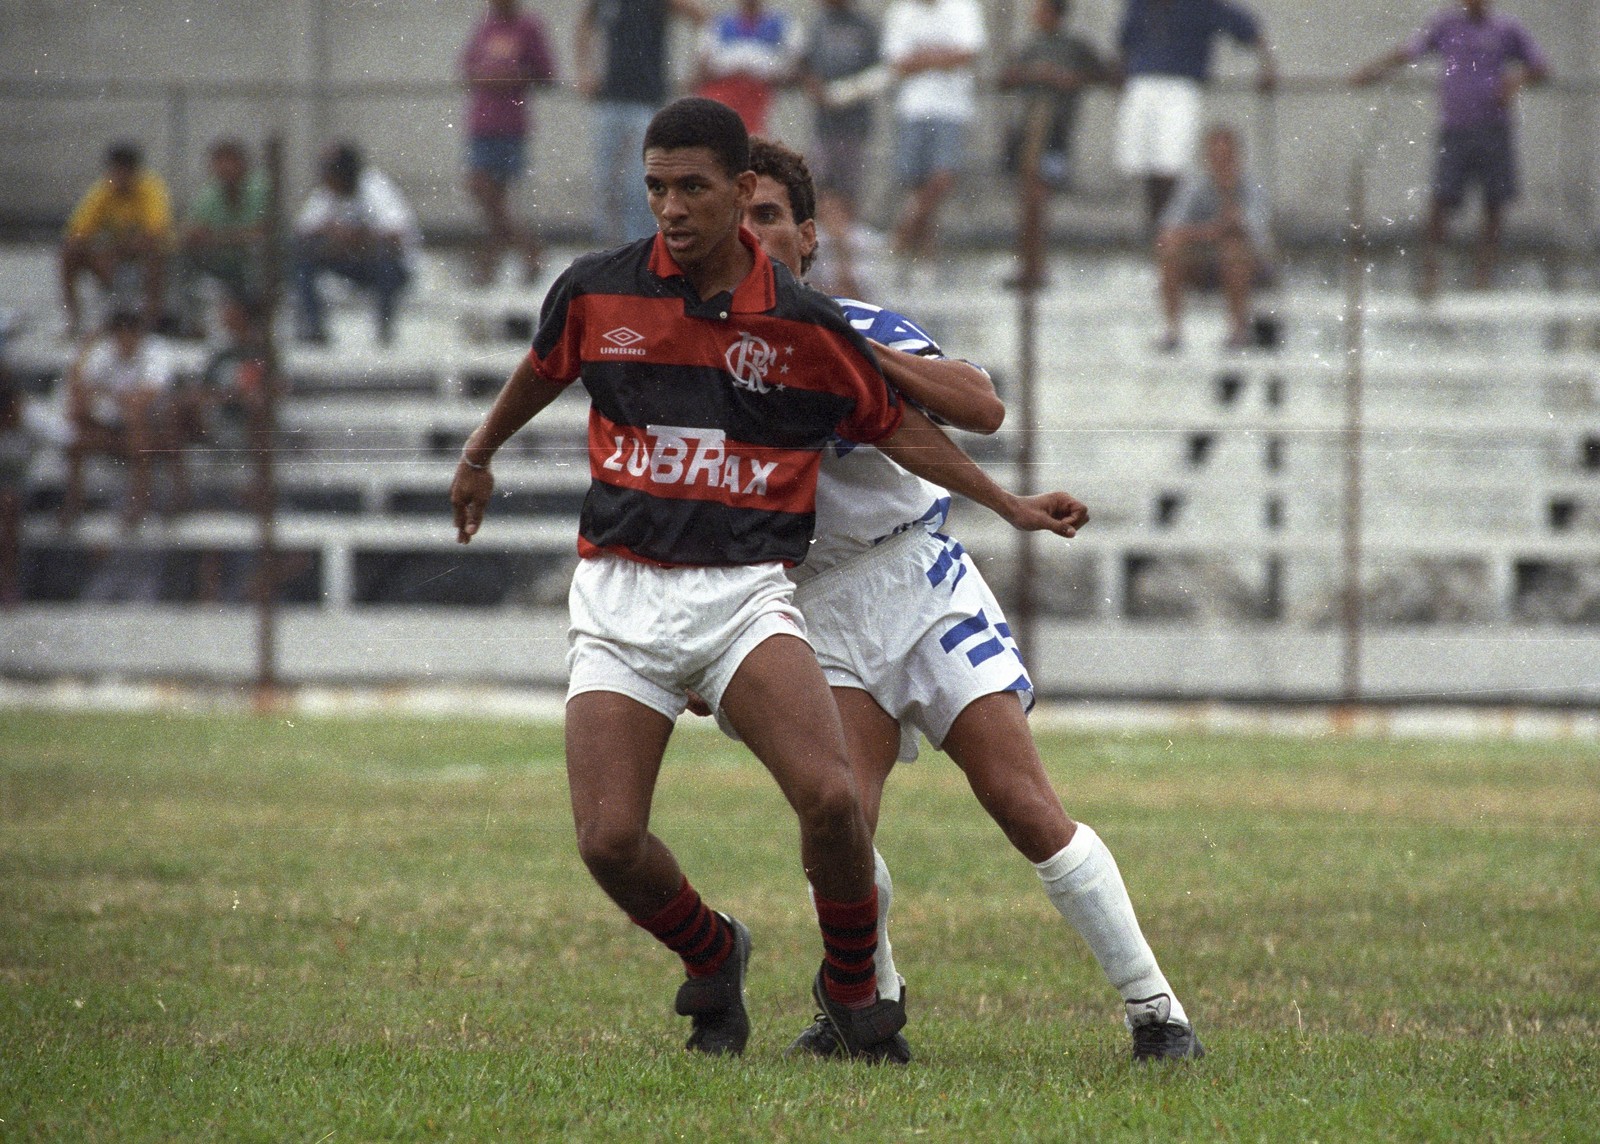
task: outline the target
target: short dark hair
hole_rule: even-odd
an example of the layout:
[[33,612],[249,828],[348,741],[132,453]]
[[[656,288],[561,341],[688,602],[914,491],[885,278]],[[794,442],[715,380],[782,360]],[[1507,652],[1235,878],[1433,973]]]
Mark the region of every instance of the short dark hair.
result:
[[759,176],[767,176],[786,188],[793,216],[798,224],[816,217],[816,192],[812,176],[802,155],[778,142],[759,137],[750,139],[749,168]]
[[115,166],[130,169],[136,169],[142,166],[143,158],[141,150],[137,144],[127,141],[118,141],[110,145],[106,152],[105,161],[107,166]]
[[242,140],[236,137],[224,136],[212,141],[208,153],[213,157],[229,156],[243,161],[248,159],[248,149]]
[[694,147],[707,147],[727,175],[734,177],[749,169],[750,145],[748,133],[741,118],[732,108],[716,100],[692,96],[680,98],[669,104],[654,116],[645,133],[641,153],[652,149],[673,150]]
[[111,311],[106,320],[106,330],[111,331],[127,330],[132,331],[144,331],[144,320],[138,311],[124,305],[120,305]]
[[364,166],[364,159],[360,148],[354,143],[346,141],[335,144],[324,155],[322,169],[324,176],[336,185],[354,190],[358,183]]

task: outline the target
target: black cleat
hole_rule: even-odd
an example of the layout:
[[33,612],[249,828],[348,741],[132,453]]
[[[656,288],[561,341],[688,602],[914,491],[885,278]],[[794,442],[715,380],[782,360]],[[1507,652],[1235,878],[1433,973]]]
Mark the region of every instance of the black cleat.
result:
[[687,1050],[712,1055],[741,1055],[751,1032],[744,1000],[745,977],[751,950],[751,940],[747,928],[739,921],[725,914],[718,913],[733,929],[734,947],[721,968],[713,975],[685,980],[676,994],[675,1009],[679,1015],[692,1017],[693,1030],[686,1044]]
[[866,1009],[851,1009],[838,1004],[828,997],[824,986],[823,972],[820,968],[813,984],[813,995],[821,1011],[811,1027],[790,1048],[790,1054],[813,1049],[800,1043],[821,1044],[821,1038],[817,1031],[818,1025],[825,1023],[837,1047],[830,1055],[842,1055],[850,1058],[883,1063],[908,1064],[911,1058],[911,1049],[900,1031],[906,1023],[904,988],[898,1002],[880,997]]
[[[827,1013],[819,1012],[811,1024],[786,1048],[785,1055],[790,1057],[811,1056],[826,1058],[845,1055],[845,1050]],[[912,1054],[905,1037],[898,1032],[886,1040],[857,1055],[858,1059],[904,1064],[909,1063]],[[903,1014],[906,996],[905,982],[900,979],[901,994],[897,1001],[882,1003],[899,1006]]]
[[1126,1002],[1127,1020],[1133,1039],[1133,1060],[1137,1062],[1199,1059],[1205,1055],[1205,1050],[1189,1024],[1170,1019],[1171,1001],[1167,995],[1159,994],[1155,998]]
[[826,1058],[842,1055],[844,1051],[830,1021],[824,1013],[818,1012],[811,1023],[785,1050],[785,1055],[792,1057],[810,1056]]

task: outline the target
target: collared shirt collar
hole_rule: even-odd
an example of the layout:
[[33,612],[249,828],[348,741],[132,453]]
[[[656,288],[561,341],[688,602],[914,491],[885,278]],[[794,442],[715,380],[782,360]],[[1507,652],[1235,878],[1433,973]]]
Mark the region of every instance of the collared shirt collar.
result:
[[[738,230],[738,238],[752,254],[754,261],[749,272],[732,293],[729,311],[736,313],[754,313],[770,311],[776,304],[775,276],[770,260],[751,231],[741,225]],[[672,257],[659,233],[655,237],[650,257],[649,268],[657,277],[665,279],[684,276],[684,272]]]

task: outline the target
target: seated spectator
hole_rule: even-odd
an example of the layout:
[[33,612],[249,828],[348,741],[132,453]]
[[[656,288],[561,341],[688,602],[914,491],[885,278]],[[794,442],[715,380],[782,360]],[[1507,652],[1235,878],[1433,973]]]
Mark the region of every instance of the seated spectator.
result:
[[159,451],[172,461],[176,501],[187,496],[187,475],[180,452],[170,447],[166,401],[173,384],[174,368],[170,354],[162,340],[147,333],[138,313],[123,308],[112,313],[105,336],[91,340],[69,370],[67,378],[67,408],[73,436],[66,449],[67,485],[61,512],[62,526],[70,526],[82,511],[84,500],[84,461],[93,454],[109,456],[127,465],[130,476],[123,512],[123,526],[134,529],[143,520],[152,499],[153,463]]
[[168,191],[162,178],[145,168],[139,147],[122,141],[111,146],[106,153],[105,174],[83,196],[67,222],[60,253],[61,291],[67,319],[65,335],[72,341],[80,336],[84,319],[76,281],[88,271],[118,305],[126,303],[136,278],[143,297],[144,317],[153,328],[163,320],[167,262],[173,237],[173,226]]
[[[269,308],[259,296],[227,295],[223,297],[218,316],[226,339],[209,357],[193,383],[180,390],[181,438],[185,444],[198,442],[219,469],[243,483],[241,500],[248,509],[259,510],[266,491],[263,459],[271,443],[267,407],[268,393],[282,389],[273,370],[267,336],[270,323]],[[196,599],[205,602],[236,602],[250,599],[259,564],[256,552],[249,550],[207,549],[198,553]]]
[[196,287],[201,277],[213,277],[229,292],[238,295],[258,293],[261,287],[263,252],[267,221],[269,188],[263,172],[253,168],[245,145],[238,139],[226,138],[213,142],[209,154],[209,174],[186,217],[180,236],[186,327],[194,331],[199,326]]
[[266,445],[263,415],[271,371],[267,342],[267,306],[257,295],[224,294],[218,315],[225,340],[209,357],[192,383],[179,388],[174,402],[180,442],[205,442],[209,447],[232,451],[249,450],[252,455]]
[[320,185],[311,192],[295,222],[294,283],[297,305],[297,334],[301,341],[317,345],[328,345],[325,305],[318,280],[324,272],[332,272],[373,293],[376,304],[376,333],[379,344],[392,345],[398,298],[413,276],[413,260],[422,240],[413,212],[393,182],[382,172],[367,166],[358,147],[343,142],[325,151],[320,164]]
[[1238,136],[1226,126],[1209,129],[1203,141],[1203,167],[1184,175],[1161,217],[1156,244],[1165,332],[1157,347],[1167,353],[1181,346],[1181,317],[1186,293],[1191,289],[1221,286],[1230,323],[1225,348],[1242,350],[1251,344],[1250,315],[1252,290],[1271,276],[1269,220],[1265,193],[1243,170]]
[[712,18],[701,33],[692,88],[696,95],[720,101],[737,111],[750,134],[762,134],[766,128],[766,119],[777,88],[791,80],[800,52],[799,27],[783,12],[765,7],[762,0],[739,0],[736,10]]

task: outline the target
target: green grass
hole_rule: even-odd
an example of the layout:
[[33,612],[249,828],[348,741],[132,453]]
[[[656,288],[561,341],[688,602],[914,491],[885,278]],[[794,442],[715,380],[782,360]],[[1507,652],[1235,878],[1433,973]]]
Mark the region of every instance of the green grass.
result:
[[896,954],[909,981],[915,1064],[903,1070],[783,1060],[781,1050],[811,1017],[807,988],[820,950],[798,869],[793,825],[771,781],[744,753],[711,734],[681,734],[663,775],[655,822],[708,900],[752,925],[752,1042],[741,1061],[703,1061],[680,1051],[686,1023],[670,1014],[676,962],[610,907],[574,856],[558,728],[450,721],[2,714],[0,727],[0,1140],[764,1139],[769,1140],[1600,1140],[1600,748],[1590,743],[1425,742],[1095,735],[1050,736],[1042,744],[1070,812],[1095,825],[1117,854],[1150,938],[1211,1051],[1197,1066],[1150,1071],[1131,1068],[1117,998],[947,761],[932,753],[891,780],[879,842],[896,874]]

